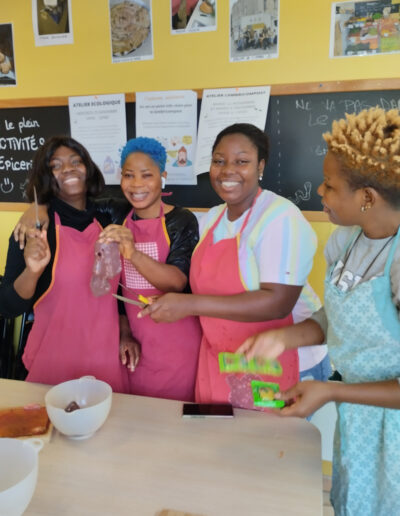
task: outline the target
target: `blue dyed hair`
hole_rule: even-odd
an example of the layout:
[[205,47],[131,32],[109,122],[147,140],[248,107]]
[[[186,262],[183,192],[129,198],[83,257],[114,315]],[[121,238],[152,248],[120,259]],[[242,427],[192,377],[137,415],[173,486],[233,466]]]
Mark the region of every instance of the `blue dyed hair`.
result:
[[161,173],[165,171],[166,162],[167,156],[166,151],[163,145],[154,138],[144,137],[138,137],[129,140],[122,149],[120,163],[122,168],[128,156],[132,153],[137,152],[141,152],[149,155],[159,168]]

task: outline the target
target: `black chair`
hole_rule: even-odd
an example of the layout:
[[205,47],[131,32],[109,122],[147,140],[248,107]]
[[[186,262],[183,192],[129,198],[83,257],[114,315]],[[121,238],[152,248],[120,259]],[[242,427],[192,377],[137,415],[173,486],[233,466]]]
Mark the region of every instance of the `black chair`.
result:
[[21,323],[17,346],[12,373],[12,377],[17,380],[24,380],[28,373],[22,361],[22,356],[25,348],[26,342],[34,320],[33,312],[28,313],[23,313],[21,317]]
[[14,320],[11,318],[4,317],[0,314],[0,378],[12,378],[13,376],[14,360],[15,356],[13,342],[14,324]]

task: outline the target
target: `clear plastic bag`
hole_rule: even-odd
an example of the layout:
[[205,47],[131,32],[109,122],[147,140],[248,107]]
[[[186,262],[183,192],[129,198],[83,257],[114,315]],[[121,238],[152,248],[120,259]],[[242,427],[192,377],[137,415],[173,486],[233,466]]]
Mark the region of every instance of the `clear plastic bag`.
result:
[[108,243],[104,243],[96,242],[95,247],[95,257],[90,285],[91,290],[94,296],[98,297],[108,293],[112,287],[108,281],[121,271],[121,263],[118,243],[114,242]]

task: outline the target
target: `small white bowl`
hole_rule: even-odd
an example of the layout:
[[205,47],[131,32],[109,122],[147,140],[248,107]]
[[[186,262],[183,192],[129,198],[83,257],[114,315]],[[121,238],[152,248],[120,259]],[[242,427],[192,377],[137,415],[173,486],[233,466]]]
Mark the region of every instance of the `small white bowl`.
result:
[[[55,428],[60,432],[72,439],[85,439],[93,435],[103,424],[108,416],[111,408],[112,396],[112,388],[104,381],[98,380],[93,377],[85,377],[68,381],[57,385],[51,388],[45,395],[45,402],[48,415]],[[77,403],[80,408],[71,412],[66,412],[65,408],[73,401]]]
[[7,438],[0,438],[0,516],[21,516],[29,504],[35,489],[37,481],[38,467],[38,453],[43,446],[43,441],[39,439],[22,440]]

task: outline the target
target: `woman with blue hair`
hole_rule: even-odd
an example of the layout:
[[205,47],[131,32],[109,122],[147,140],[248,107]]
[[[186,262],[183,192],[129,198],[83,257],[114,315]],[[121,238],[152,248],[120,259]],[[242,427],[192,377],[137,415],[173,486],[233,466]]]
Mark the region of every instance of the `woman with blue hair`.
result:
[[[100,242],[117,242],[122,256],[122,277],[123,293],[125,297],[132,297],[132,293],[153,296],[168,292],[183,292],[187,287],[191,255],[198,240],[198,226],[196,217],[188,210],[164,204],[161,197],[167,173],[165,167],[167,155],[164,147],[154,138],[138,137],[127,142],[121,153],[121,190],[132,207],[122,225],[111,224],[100,235]],[[125,307],[128,317],[130,328],[141,349],[139,360],[135,349],[129,346],[122,350],[122,356],[127,355],[127,365],[131,370],[130,379],[131,393],[135,394],[182,400],[193,400],[201,332],[197,317],[187,317],[173,324],[157,324],[151,318],[137,319],[140,307],[126,302]]]

